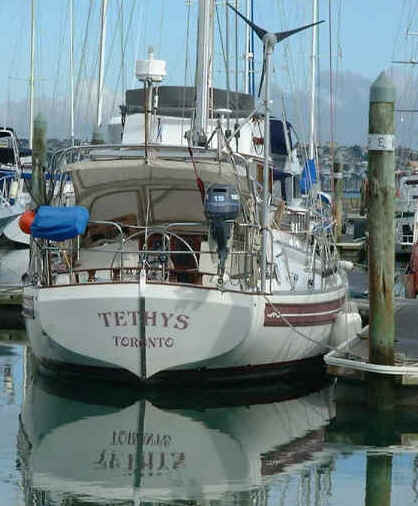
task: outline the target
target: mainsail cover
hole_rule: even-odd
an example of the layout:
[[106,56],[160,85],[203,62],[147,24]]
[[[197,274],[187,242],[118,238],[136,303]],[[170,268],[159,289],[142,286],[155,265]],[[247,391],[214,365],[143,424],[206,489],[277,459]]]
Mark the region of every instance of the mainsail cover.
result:
[[31,235],[36,238],[41,238],[56,241],[62,241],[73,238],[84,233],[89,219],[89,211],[83,206],[53,207],[44,205],[39,207],[31,227]]
[[314,184],[316,184],[317,180],[315,161],[312,159],[308,159],[305,163],[300,181],[300,190],[302,194],[307,194]]

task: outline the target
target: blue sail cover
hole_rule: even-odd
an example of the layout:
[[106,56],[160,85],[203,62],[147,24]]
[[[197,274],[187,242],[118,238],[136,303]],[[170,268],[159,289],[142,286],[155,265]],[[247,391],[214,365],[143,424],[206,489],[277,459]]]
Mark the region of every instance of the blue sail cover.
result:
[[87,209],[80,206],[58,207],[53,207],[44,205],[39,207],[31,226],[31,235],[36,238],[41,238],[56,241],[62,241],[73,238],[80,234],[84,234],[89,218],[89,214]]
[[311,188],[317,181],[316,172],[315,161],[312,159],[310,159],[305,162],[300,181],[300,190],[302,194],[307,194]]

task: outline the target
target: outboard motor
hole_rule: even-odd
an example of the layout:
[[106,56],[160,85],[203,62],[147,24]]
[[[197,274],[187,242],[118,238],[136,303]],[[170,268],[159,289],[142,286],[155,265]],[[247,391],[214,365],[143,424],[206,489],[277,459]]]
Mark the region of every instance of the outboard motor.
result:
[[212,184],[207,190],[204,205],[205,216],[209,220],[210,226],[209,232],[211,236],[216,242],[219,261],[218,268],[219,283],[222,284],[223,276],[225,268],[225,264],[228,253],[227,243],[231,234],[231,222],[237,218],[240,212],[240,200],[239,195],[235,186],[230,184]]

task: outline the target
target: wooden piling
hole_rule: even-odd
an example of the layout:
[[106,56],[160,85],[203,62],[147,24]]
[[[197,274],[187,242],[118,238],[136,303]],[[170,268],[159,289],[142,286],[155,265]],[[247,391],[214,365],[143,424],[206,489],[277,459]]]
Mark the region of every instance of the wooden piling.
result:
[[375,454],[372,452],[368,452],[367,459],[366,484],[366,489],[365,506],[390,506],[391,502],[392,465],[392,455],[386,454]]
[[343,204],[343,175],[341,155],[338,152],[335,158],[333,167],[334,189],[334,207],[335,229],[335,237],[337,243],[341,240],[342,230]]
[[36,205],[42,205],[46,203],[46,194],[44,172],[47,164],[46,159],[46,128],[47,124],[40,112],[36,117],[34,123],[33,134],[34,138],[33,142],[32,159],[32,171],[31,192],[31,196]]
[[[394,337],[395,329],[393,293],[395,257],[394,238],[394,205],[395,185],[394,120],[395,88],[383,71],[372,85],[370,91],[368,158],[368,187],[367,191],[369,242],[369,292],[370,314],[369,343],[369,359],[371,363],[385,365],[394,365]],[[390,405],[392,379],[384,376],[369,374],[369,405],[378,409],[384,407],[385,401]]]

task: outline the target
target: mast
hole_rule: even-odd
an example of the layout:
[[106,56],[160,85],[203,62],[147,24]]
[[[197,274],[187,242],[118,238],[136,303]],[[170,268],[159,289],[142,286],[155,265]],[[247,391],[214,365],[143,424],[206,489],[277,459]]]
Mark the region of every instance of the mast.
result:
[[264,53],[264,73],[265,77],[264,96],[264,153],[263,176],[263,187],[262,202],[263,200],[261,230],[262,228],[261,245],[260,286],[261,292],[266,292],[267,270],[267,258],[268,230],[270,222],[269,217],[270,203],[269,205],[270,160],[270,94],[271,72],[271,59],[275,45],[290,36],[313,26],[313,24],[303,26],[295,29],[282,32],[273,33],[265,30],[246,18],[236,9],[229,3],[226,4],[239,15],[253,30],[263,43]]
[[264,51],[265,73],[266,78],[264,92],[264,153],[263,176],[263,191],[262,195],[263,201],[262,230],[262,248],[261,277],[261,291],[266,292],[267,251],[267,229],[269,225],[269,208],[268,203],[270,175],[270,103],[271,59],[274,47],[277,41],[276,34],[266,33],[263,37]]
[[[250,57],[251,59],[250,52],[250,41],[251,31],[250,27],[247,23],[246,25],[245,48],[245,85],[244,90],[248,95],[250,88]],[[251,0],[246,0],[246,16],[248,20],[250,18],[251,6]]]
[[[249,94],[253,96],[255,95],[255,85],[254,62],[254,32],[251,28],[250,25],[246,24],[245,47],[245,84],[244,91]],[[254,18],[254,0],[246,0],[246,18],[253,22]]]
[[73,66],[73,55],[74,51],[73,40],[73,0],[70,0],[70,11],[69,15],[70,19],[70,125],[71,145],[74,146],[74,89]]
[[122,90],[123,104],[125,101],[126,82],[125,63],[125,55],[124,24],[124,4],[123,0],[120,0],[120,5],[119,10],[120,8],[121,30],[121,65],[122,73],[121,84]]
[[192,140],[194,145],[205,145],[207,136],[209,101],[209,90],[211,83],[213,32],[213,24],[214,0],[199,0],[198,31],[198,40],[197,59],[195,84],[196,88],[196,113],[192,135]]
[[31,5],[31,48],[30,59],[31,57],[30,76],[29,86],[30,98],[29,131],[29,148],[32,149],[33,145],[33,131],[34,109],[34,73],[35,51],[35,0],[32,0]]
[[316,104],[316,97],[317,89],[316,91],[317,73],[317,57],[318,25],[314,23],[318,23],[318,4],[317,0],[313,0],[312,9],[312,22],[314,25],[312,29],[312,40],[311,73],[311,102],[310,125],[309,152],[309,159],[314,161],[315,155],[315,142]]
[[[250,60],[249,71],[250,77],[249,75],[250,87],[250,94],[255,97],[255,82],[254,49],[255,46],[254,41],[254,30],[251,30],[250,43],[249,51],[250,55],[249,56]],[[254,24],[254,0],[251,0],[251,13],[250,21]]]
[[99,72],[98,83],[97,102],[97,106],[96,127],[100,128],[102,121],[102,113],[103,95],[104,65],[105,39],[106,41],[106,20],[107,4],[107,0],[102,0],[101,13],[101,32],[100,36],[99,57]]

